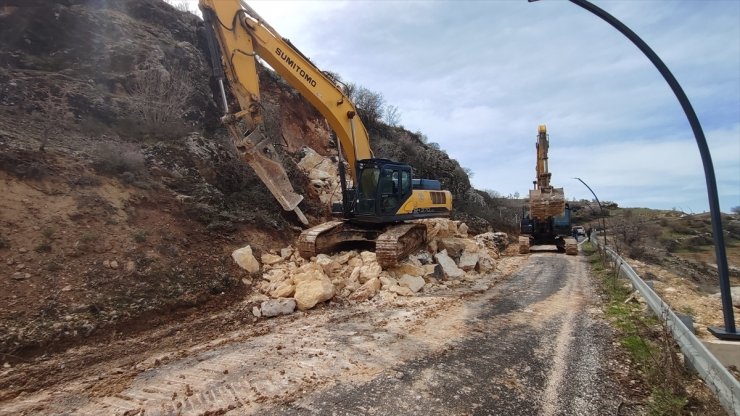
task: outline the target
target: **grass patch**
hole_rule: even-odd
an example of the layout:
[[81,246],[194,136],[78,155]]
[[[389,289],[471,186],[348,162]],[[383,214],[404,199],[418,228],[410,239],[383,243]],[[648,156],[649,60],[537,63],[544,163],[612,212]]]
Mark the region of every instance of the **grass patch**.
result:
[[651,393],[646,407],[650,415],[680,415],[688,402],[683,385],[688,376],[676,356],[677,348],[666,327],[654,316],[646,312],[645,307],[636,302],[627,301],[633,291],[625,279],[617,277],[614,270],[603,262],[599,252],[590,242],[585,242],[582,247],[590,262],[592,274],[599,284],[607,300],[605,311],[607,318],[618,331],[617,337],[620,344],[629,355],[635,369]]

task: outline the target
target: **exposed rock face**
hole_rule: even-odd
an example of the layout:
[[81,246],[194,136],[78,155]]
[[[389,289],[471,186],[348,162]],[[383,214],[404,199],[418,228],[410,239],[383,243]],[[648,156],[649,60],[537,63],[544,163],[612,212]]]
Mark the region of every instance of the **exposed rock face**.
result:
[[258,272],[260,268],[260,264],[254,256],[252,252],[251,246],[248,245],[244,247],[236,250],[232,253],[232,257],[237,264],[242,268],[246,270],[250,273],[254,273]]

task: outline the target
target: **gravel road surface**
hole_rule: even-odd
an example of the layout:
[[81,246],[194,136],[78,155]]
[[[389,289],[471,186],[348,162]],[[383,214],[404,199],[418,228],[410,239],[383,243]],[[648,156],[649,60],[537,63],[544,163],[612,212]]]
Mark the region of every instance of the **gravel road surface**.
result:
[[[74,378],[0,402],[0,415],[33,414],[100,414],[151,415],[249,414],[394,415],[613,415],[625,396],[611,374],[611,331],[602,319],[583,257],[549,253],[535,253],[528,256],[502,258],[495,273],[417,297],[330,306],[291,316],[260,321],[241,330],[221,333],[214,324],[209,342],[180,347],[164,342],[169,337],[186,336],[192,327],[204,331],[202,324],[182,322],[162,331],[162,342],[150,336],[115,344],[120,356],[74,373]],[[63,368],[66,362],[78,362],[92,352],[89,347],[73,350],[44,363],[48,368]],[[151,342],[150,348],[132,347]],[[127,344],[132,352],[126,357]]]

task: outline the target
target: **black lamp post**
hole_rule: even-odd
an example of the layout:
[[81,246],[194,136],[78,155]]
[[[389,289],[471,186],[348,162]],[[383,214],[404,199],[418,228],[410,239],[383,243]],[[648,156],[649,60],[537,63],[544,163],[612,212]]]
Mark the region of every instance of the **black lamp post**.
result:
[[589,185],[584,181],[580,178],[576,177],[572,179],[578,180],[584,185],[585,185],[592,194],[596,201],[600,209],[600,214],[602,221],[602,226],[604,237],[604,246],[605,248],[608,244],[606,226],[604,212],[603,207],[595,193]]
[[[721,222],[721,215],[715,175],[712,161],[708,146],[701,126],[697,116],[688,98],[680,85],[668,68],[658,56],[641,38],[625,25],[607,12],[585,0],[569,0],[573,3],[589,11],[608,23],[625,36],[641,50],[655,66],[674,92],[690,124],[696,140],[702,160],[707,186],[709,205],[718,271],[725,328],[708,328],[711,333],[721,339],[740,340],[740,334],[736,332],[729,278],[729,273],[723,232]],[[539,0],[527,0],[533,2]]]

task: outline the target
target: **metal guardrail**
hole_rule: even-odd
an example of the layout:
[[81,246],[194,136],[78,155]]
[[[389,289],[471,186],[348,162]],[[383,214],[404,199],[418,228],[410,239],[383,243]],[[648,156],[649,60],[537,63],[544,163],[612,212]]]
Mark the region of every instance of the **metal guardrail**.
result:
[[[722,406],[731,414],[740,416],[740,383],[717,359],[687,327],[661,298],[648,286],[624,259],[611,249],[607,247],[605,251],[614,262],[618,273],[629,278],[633,286],[643,297],[653,312],[665,322],[683,353],[710,389],[715,392]],[[597,238],[593,234],[591,239],[597,246],[601,245]]]

